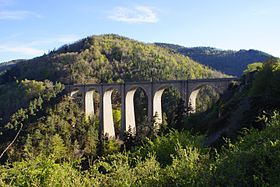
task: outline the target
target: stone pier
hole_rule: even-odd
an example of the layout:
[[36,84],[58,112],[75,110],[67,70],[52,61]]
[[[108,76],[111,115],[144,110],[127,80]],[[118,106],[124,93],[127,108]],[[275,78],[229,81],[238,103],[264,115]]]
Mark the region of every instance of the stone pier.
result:
[[172,87],[178,90],[179,93],[184,102],[185,107],[191,106],[194,113],[196,108],[196,99],[200,89],[206,85],[213,87],[219,94],[223,94],[224,92],[232,81],[240,81],[235,78],[218,78],[216,79],[206,79],[184,80],[157,81],[151,82],[133,82],[109,84],[79,84],[66,86],[70,96],[75,97],[78,95],[82,95],[83,99],[83,105],[86,117],[93,118],[95,114],[94,109],[94,104],[93,91],[97,92],[100,96],[100,113],[99,111],[100,129],[101,133],[111,138],[115,138],[115,133],[113,117],[112,100],[112,94],[114,90],[118,91],[121,96],[121,126],[120,133],[122,134],[130,129],[133,134],[136,134],[136,127],[134,105],[134,96],[137,89],[142,89],[146,94],[148,101],[148,122],[151,122],[152,118],[157,114],[157,121],[159,125],[162,121],[162,95],[165,89]]

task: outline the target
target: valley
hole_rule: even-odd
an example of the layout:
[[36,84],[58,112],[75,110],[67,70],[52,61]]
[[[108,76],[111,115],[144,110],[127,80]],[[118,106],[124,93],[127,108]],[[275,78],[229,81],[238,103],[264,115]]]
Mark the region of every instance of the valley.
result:
[[241,51],[231,53],[243,62],[229,73],[222,68],[215,69],[210,65],[212,61],[226,65],[217,59],[231,52],[218,52],[214,49],[200,48],[193,51],[210,51],[211,60],[199,55],[208,64],[202,63],[183,47],[166,44],[148,44],[114,34],[104,34],[87,37],[71,44],[67,44],[46,54],[30,59],[3,64],[0,76],[0,186],[254,186],[279,185],[280,139],[280,102],[279,98],[280,60],[267,54],[255,50],[249,60],[236,54]]

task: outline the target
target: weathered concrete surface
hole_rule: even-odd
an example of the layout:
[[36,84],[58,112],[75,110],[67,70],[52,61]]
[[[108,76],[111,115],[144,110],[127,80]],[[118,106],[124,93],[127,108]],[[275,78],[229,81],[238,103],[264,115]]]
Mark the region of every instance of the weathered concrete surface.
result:
[[162,100],[161,102],[163,91],[164,93],[165,88],[160,88],[162,89],[157,90],[154,95],[153,98],[153,116],[157,116],[157,118],[155,119],[157,123],[160,123],[158,124],[162,123]]
[[112,104],[111,102],[112,98],[112,94],[113,90],[106,90],[103,96],[103,127],[104,135],[110,137],[115,138],[115,134],[113,118]]
[[200,88],[196,88],[198,89],[193,90],[190,95],[189,98],[188,105],[191,109],[190,111],[191,113],[195,113],[196,111],[196,102],[197,96],[200,90]]
[[130,90],[126,93],[125,102],[125,107],[126,105],[125,114],[125,131],[129,131],[130,130],[132,134],[136,134],[136,124],[135,119],[134,102],[134,96],[137,89],[138,88],[135,88]]
[[93,92],[95,91],[89,91],[85,93],[84,104],[84,108],[85,114],[87,118],[91,118],[91,120],[94,116],[94,107]]

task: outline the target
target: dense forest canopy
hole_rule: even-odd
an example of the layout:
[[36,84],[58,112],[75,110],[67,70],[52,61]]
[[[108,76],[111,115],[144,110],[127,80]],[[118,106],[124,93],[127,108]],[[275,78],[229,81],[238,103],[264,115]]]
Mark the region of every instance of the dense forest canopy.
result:
[[196,78],[219,77],[226,76],[221,73],[199,64],[189,58],[152,44],[147,44],[116,35],[111,34],[109,35],[104,35],[88,37],[72,44],[63,46],[56,50],[52,51],[46,55],[19,63],[8,71],[3,78],[2,83],[16,79],[18,80],[27,79],[59,81],[65,84],[74,83],[89,83],[134,81],[141,80],[171,80]]
[[251,49],[249,50],[241,50],[237,51],[231,50],[223,50],[211,47],[185,47],[178,45],[162,43],[155,43],[156,45],[167,48],[184,55],[189,57],[194,60],[204,65],[206,65],[227,74],[237,76],[241,76],[244,70],[246,69],[247,65],[256,62],[263,62],[273,57],[268,54],[261,51]]

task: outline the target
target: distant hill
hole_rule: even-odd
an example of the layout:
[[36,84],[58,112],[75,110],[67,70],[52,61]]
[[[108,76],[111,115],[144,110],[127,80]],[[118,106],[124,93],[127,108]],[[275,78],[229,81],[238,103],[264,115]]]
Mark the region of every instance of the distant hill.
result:
[[43,80],[47,79],[53,81],[59,81],[66,84],[73,83],[89,83],[112,82],[132,81],[143,80],[157,80],[170,80],[196,78],[223,77],[226,75],[211,69],[196,62],[188,57],[179,54],[153,44],[147,44],[124,37],[112,34],[106,35],[92,36],[88,37],[69,45],[65,45],[56,50],[52,51],[48,54],[20,63],[8,70],[2,78],[2,82],[26,79]]
[[17,64],[17,63],[25,61],[22,59],[17,59],[19,60],[14,60],[6,62],[0,63],[0,75],[6,71],[7,70],[11,68]]
[[246,68],[248,64],[255,62],[263,62],[274,56],[270,55],[261,51],[255,50],[249,49],[251,50],[241,50],[237,51],[231,50],[223,50],[210,47],[195,47],[191,48],[185,47],[178,45],[163,43],[154,43],[159,46],[167,48],[184,55],[187,56],[200,63],[211,67],[227,74],[237,76],[241,76],[243,72]]

